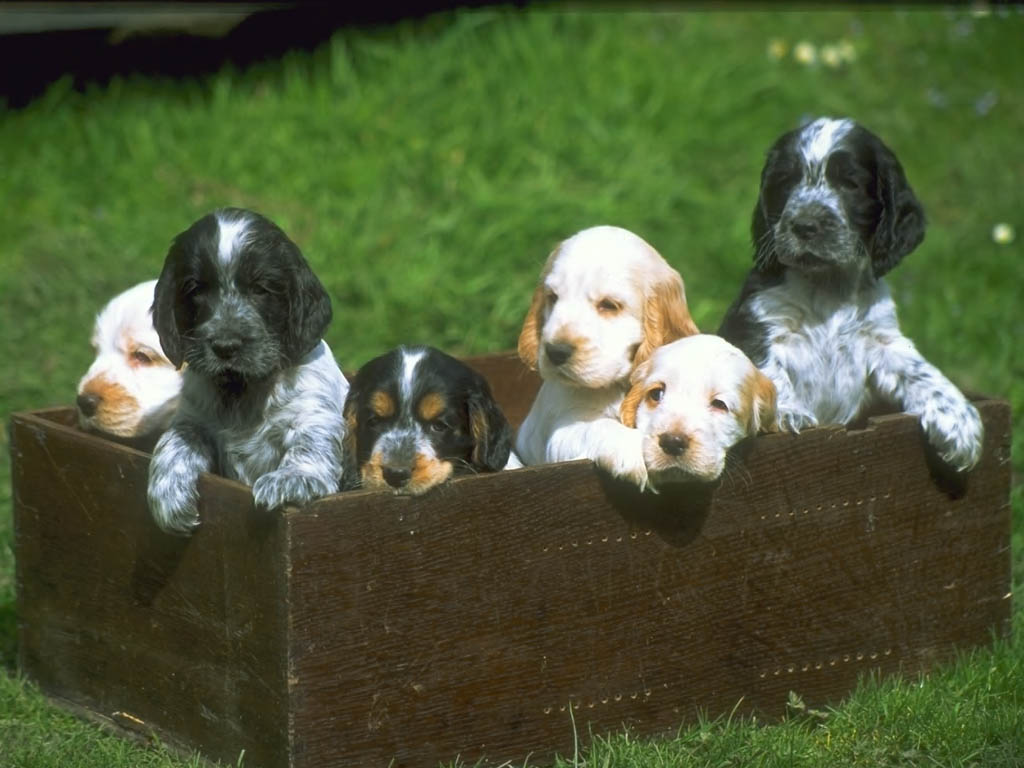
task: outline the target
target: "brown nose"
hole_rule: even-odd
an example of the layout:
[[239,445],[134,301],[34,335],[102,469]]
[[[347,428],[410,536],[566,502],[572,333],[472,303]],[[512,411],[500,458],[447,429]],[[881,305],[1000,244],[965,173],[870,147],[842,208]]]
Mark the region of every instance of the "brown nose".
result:
[[658,442],[661,448],[665,453],[671,456],[680,456],[687,450],[689,443],[689,438],[684,435],[669,433],[664,433],[659,436]]

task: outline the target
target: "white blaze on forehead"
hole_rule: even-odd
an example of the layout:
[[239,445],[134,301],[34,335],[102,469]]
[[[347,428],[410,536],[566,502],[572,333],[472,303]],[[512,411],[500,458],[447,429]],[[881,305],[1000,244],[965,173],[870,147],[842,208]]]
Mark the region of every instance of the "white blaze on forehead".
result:
[[807,126],[802,130],[800,138],[800,151],[809,164],[814,164],[823,162],[834,147],[853,127],[853,122],[846,119],[838,120],[827,118],[820,118]]
[[221,262],[225,264],[229,262],[240,240],[246,229],[247,223],[244,218],[230,219],[218,215],[217,219],[219,227],[218,257]]
[[403,403],[410,403],[412,395],[416,368],[425,353],[422,350],[416,351],[403,350],[402,359],[402,368],[400,384],[400,390]]

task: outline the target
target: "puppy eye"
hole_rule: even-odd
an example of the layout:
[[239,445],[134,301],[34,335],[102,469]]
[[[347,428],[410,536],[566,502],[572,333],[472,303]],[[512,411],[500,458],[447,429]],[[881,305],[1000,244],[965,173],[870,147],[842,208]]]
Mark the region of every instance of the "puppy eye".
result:
[[710,404],[713,411],[724,413],[729,413],[729,407],[723,400],[719,399],[713,399]]
[[142,349],[136,349],[131,354],[132,361],[142,365],[149,365],[154,362],[154,357]]
[[661,401],[664,394],[665,388],[662,386],[653,389],[649,391],[646,396],[647,400],[651,403],[657,403]]
[[600,300],[597,304],[598,311],[604,314],[615,314],[621,311],[622,307],[621,303],[607,297]]
[[549,307],[555,304],[558,300],[558,296],[555,292],[551,291],[546,291],[545,298],[546,302]]
[[448,431],[448,425],[444,421],[440,420],[434,420],[428,425],[431,432],[439,434],[443,433]]

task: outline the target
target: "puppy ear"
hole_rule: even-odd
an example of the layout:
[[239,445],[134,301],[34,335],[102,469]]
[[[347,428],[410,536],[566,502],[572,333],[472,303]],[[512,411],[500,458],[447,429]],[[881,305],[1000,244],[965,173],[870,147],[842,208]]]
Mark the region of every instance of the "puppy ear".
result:
[[476,374],[468,402],[469,424],[474,443],[470,462],[475,466],[491,471],[499,471],[505,467],[512,449],[512,430],[505,416],[491,394],[490,387],[482,376]]
[[544,283],[553,263],[559,252],[561,245],[558,245],[549,255],[541,274],[536,287],[518,339],[518,354],[523,363],[532,370],[537,370],[540,339],[544,321],[543,312],[545,301],[545,294]]
[[289,297],[288,328],[285,353],[290,360],[297,363],[318,344],[331,321],[333,312],[330,298],[322,284],[309,266],[297,247],[289,241],[288,245],[294,250],[293,257],[296,265],[292,272],[293,285]]
[[639,364],[633,371],[630,378],[631,388],[626,394],[620,406],[620,420],[623,425],[635,429],[637,411],[643,398],[645,382],[650,369],[651,361],[647,359]]
[[876,166],[877,192],[882,211],[870,248],[873,274],[877,278],[883,276],[921,243],[925,233],[925,218],[923,209],[907,180],[901,165],[893,153],[877,137],[873,138]]
[[176,368],[180,368],[184,360],[178,314],[181,290],[177,274],[177,268],[183,256],[177,239],[172,245],[167,255],[160,275],[154,290],[154,299],[151,309],[154,328],[159,336],[161,347],[166,357]]
[[751,409],[748,427],[748,434],[755,435],[759,432],[775,432],[777,392],[773,382],[759,370],[755,369],[751,384]]
[[342,489],[351,489],[359,487],[358,446],[357,442],[358,430],[358,406],[359,394],[353,385],[349,390],[344,404],[343,413],[345,432],[342,444]]
[[656,348],[680,338],[700,333],[688,310],[682,278],[676,270],[666,267],[666,274],[653,285],[645,300],[643,324],[644,328],[644,340],[638,348],[633,361],[635,366],[649,359]]

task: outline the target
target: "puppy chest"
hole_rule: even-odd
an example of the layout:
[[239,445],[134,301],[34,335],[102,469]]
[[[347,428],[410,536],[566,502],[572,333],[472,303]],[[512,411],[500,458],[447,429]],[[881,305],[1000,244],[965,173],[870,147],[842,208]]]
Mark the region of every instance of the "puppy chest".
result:
[[818,325],[778,333],[772,340],[772,356],[787,372],[798,400],[812,410],[819,421],[845,423],[855,418],[869,402],[869,344],[868,335],[863,327],[840,323],[823,323]]

